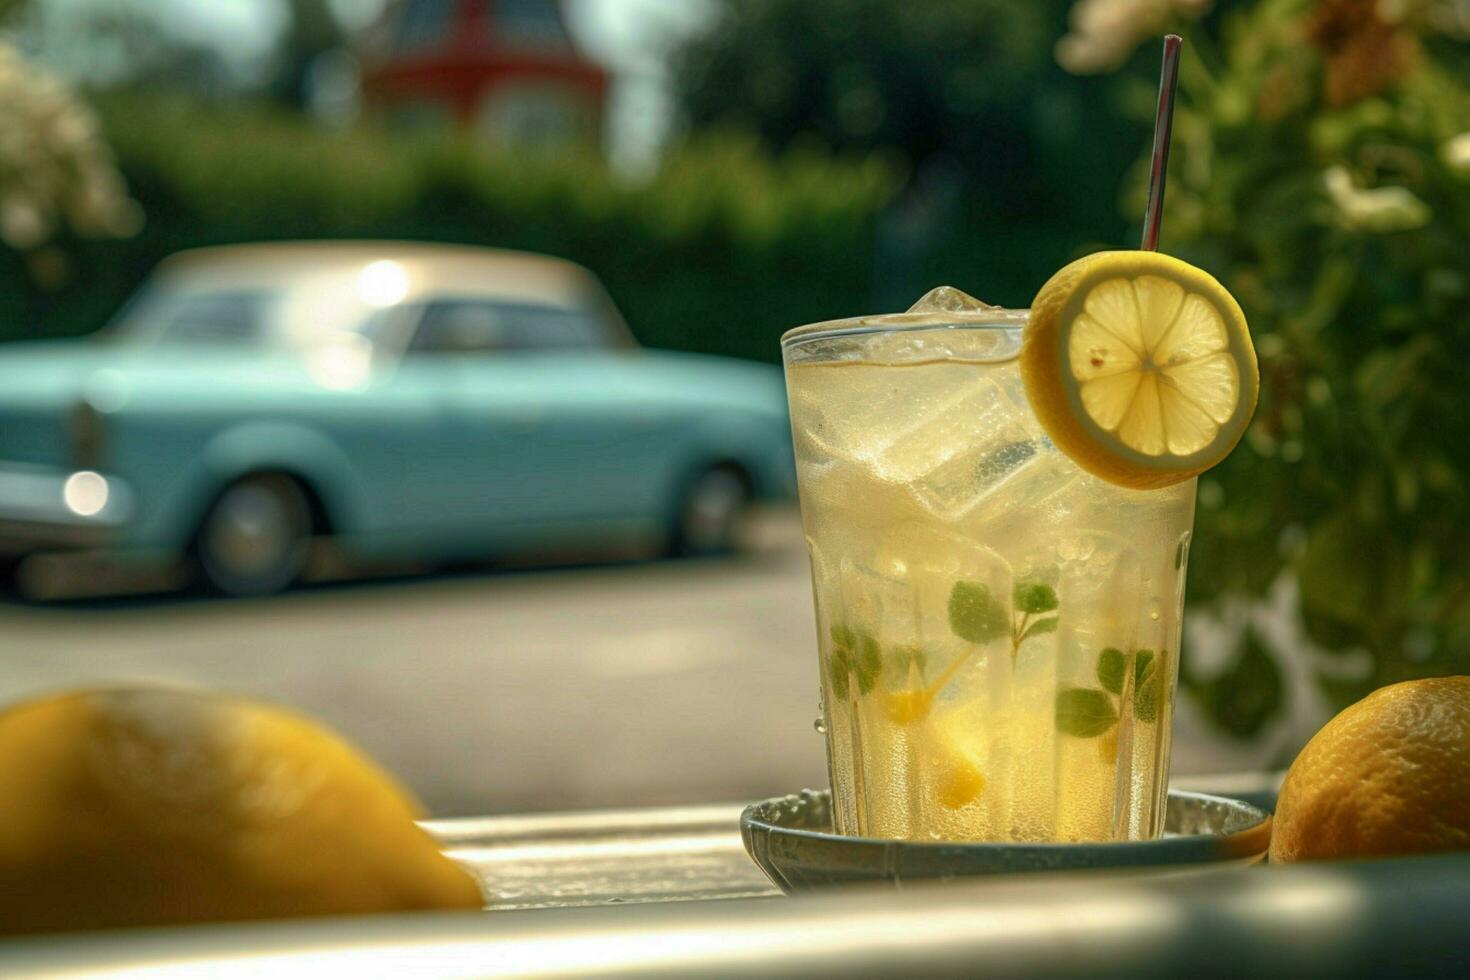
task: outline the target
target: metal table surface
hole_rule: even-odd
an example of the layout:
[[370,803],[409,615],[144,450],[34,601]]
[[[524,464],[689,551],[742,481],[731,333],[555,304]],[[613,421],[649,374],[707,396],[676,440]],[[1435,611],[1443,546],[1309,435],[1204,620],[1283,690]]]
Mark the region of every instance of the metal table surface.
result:
[[[911,888],[861,887],[781,899],[742,850],[737,824],[739,804],[438,821],[427,824],[453,855],[477,870],[493,899],[490,913],[439,913],[217,925],[49,936],[0,942],[0,973],[8,977],[227,977],[738,976],[825,977],[903,976],[1090,977],[1470,977],[1470,853],[1388,860],[1135,875],[1100,873],[1002,876]],[[1218,778],[1174,785],[1268,801],[1277,780],[1268,776]]]
[[738,826],[741,804],[448,820],[424,824],[444,842],[448,855],[472,868],[495,909],[524,909],[779,896],[779,892],[744,851]]
[[1125,878],[1106,873],[1002,877],[901,891],[858,888],[783,900],[759,898],[489,913],[464,912],[122,931],[0,943],[0,972],[9,977],[133,977],[151,980],[326,977],[817,977],[1180,978],[1401,978],[1470,977],[1470,853],[1440,856]]

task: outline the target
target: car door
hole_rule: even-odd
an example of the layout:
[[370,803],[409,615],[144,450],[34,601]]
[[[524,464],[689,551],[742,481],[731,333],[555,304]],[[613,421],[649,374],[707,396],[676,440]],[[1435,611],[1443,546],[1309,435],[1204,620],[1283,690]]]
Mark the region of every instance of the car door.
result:
[[649,513],[650,463],[658,454],[649,437],[654,421],[643,404],[634,399],[618,362],[629,354],[612,349],[596,313],[575,307],[478,297],[450,297],[428,304],[410,356],[440,360],[453,368],[443,372],[446,437],[456,448],[458,457],[446,472],[453,484],[442,488],[442,518],[472,539],[534,543],[558,532],[597,534],[622,530]]
[[461,529],[445,515],[467,505],[455,502],[459,494],[470,492],[460,420],[458,391],[463,368],[458,355],[426,345],[422,350],[412,349],[427,311],[424,302],[411,302],[377,312],[361,332],[392,366],[375,373],[371,388],[364,392],[361,407],[339,420],[337,435],[353,456],[364,480],[373,546],[394,553],[414,555],[454,554],[462,543]]

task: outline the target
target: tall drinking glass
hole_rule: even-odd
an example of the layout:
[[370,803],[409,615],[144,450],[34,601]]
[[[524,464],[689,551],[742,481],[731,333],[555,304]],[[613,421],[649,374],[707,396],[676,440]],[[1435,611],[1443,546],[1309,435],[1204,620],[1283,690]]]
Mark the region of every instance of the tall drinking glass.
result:
[[1195,495],[1194,479],[1155,492],[1124,489],[1087,474],[1047,439],[1029,406],[1017,361],[1027,311],[971,306],[814,324],[791,331],[782,340],[805,532],[814,584],[825,729],[836,825],[839,833],[894,839],[1053,842],[1149,839],[1162,832],[1185,569]]

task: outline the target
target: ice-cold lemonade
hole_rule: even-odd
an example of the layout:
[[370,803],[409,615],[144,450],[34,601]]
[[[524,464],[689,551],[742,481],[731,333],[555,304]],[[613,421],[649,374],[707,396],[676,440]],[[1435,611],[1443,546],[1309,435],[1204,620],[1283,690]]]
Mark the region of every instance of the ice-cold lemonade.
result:
[[1018,361],[1027,313],[986,307],[952,291],[938,291],[909,314],[834,323],[792,332],[784,344],[805,533],[812,564],[820,646],[823,704],[837,831],[873,837],[1048,842],[1151,838],[1161,832],[1184,578],[1195,494],[1193,478],[1156,490],[1126,489],[1086,472],[1051,442],[1029,404]]

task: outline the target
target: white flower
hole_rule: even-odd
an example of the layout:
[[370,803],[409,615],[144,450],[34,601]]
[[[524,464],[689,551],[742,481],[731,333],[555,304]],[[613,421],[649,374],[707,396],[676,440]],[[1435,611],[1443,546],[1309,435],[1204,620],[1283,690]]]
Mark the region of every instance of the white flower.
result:
[[0,238],[9,246],[19,251],[31,249],[42,243],[52,233],[51,222],[34,200],[22,193],[8,193],[0,201]]
[[1428,224],[1432,216],[1429,206],[1406,188],[1395,186],[1364,189],[1355,186],[1347,169],[1341,166],[1333,166],[1324,173],[1324,184],[1329,198],[1334,206],[1339,224],[1346,229],[1381,234],[1416,229]]
[[73,232],[83,236],[119,236],[134,233],[142,220],[139,207],[127,194],[125,184],[102,137],[95,116],[60,80],[25,60],[13,46],[0,41],[0,241],[17,251],[34,251],[45,245],[57,232],[63,216]]
[[1197,19],[1209,10],[1213,0],[1079,0],[1069,13],[1070,32],[1057,43],[1055,52],[1058,63],[1073,74],[1089,74],[1109,71],[1121,65],[1143,41],[1160,36],[1171,24],[1180,19]]
[[1458,177],[1470,179],[1470,130],[1459,134],[1444,143],[1441,147],[1441,157],[1447,167]]

